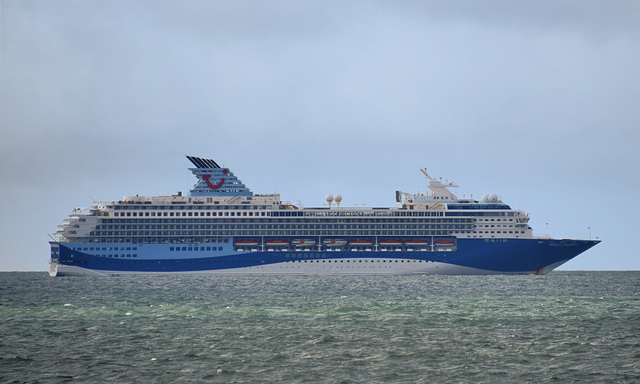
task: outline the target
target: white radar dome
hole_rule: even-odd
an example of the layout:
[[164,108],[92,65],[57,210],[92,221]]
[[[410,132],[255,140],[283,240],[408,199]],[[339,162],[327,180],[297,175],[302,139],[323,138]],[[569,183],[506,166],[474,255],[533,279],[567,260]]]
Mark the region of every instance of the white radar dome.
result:
[[326,200],[329,204],[330,206],[331,204],[334,200],[334,199],[333,195],[329,195],[331,194],[327,195],[325,199],[326,199]]
[[492,194],[489,196],[489,200],[494,202],[497,201],[498,201],[498,196],[496,194]]
[[342,196],[340,194],[336,194],[338,195],[335,195],[334,199],[336,203],[340,203],[342,200]]

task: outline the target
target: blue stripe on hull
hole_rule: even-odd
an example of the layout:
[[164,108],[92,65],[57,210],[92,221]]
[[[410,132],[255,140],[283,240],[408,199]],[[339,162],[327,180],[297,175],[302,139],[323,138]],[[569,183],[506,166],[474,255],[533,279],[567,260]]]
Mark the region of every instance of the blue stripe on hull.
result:
[[[587,240],[515,239],[458,239],[455,250],[447,251],[354,251],[347,252],[304,251],[234,252],[227,248],[222,252],[169,252],[171,245],[147,245],[150,252],[145,253],[141,244],[139,258],[109,258],[71,249],[83,244],[52,243],[52,247],[59,246],[59,251],[52,262],[61,265],[74,266],[90,270],[103,271],[114,271],[146,273],[216,271],[222,271],[304,260],[377,259],[393,259],[416,260],[459,266],[487,273],[545,273],[585,251],[599,242]],[[211,246],[209,244],[192,244],[193,247]],[[387,273],[395,273],[392,269]]]
[[501,272],[524,272],[540,270],[551,265],[570,260],[598,243],[600,241],[580,240],[528,239],[488,239],[474,240],[458,240],[458,250],[455,255],[448,260],[449,263],[468,267]]

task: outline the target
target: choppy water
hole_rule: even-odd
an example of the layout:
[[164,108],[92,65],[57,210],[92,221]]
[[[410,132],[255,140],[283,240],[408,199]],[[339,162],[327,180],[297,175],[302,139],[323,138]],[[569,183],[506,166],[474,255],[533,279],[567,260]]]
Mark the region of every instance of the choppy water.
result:
[[50,278],[44,273],[0,273],[0,382],[218,382],[222,383],[289,382],[365,383],[378,382],[451,382],[458,383],[493,382],[640,382],[640,272],[555,272],[546,276],[391,276],[336,277],[326,276],[286,277],[176,277]]

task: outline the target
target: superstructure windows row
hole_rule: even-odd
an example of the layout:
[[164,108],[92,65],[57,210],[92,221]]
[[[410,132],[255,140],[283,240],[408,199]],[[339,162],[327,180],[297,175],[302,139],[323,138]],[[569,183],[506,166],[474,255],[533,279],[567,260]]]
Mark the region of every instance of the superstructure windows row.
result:
[[153,239],[153,241],[144,240],[141,242],[181,242],[185,237],[240,236],[414,236],[445,235],[453,233],[470,233],[476,229],[473,219],[454,218],[419,218],[412,220],[405,220],[397,218],[357,218],[302,218],[298,219],[288,218],[265,220],[251,220],[239,219],[224,221],[194,219],[190,220],[170,219],[155,220],[149,219],[103,219],[89,235],[95,239],[106,242],[124,238],[130,239],[135,238]]
[[116,224],[129,223],[149,223],[147,224],[169,223],[209,224],[222,223],[270,224],[289,223],[297,224],[312,223],[330,224],[335,223],[404,223],[408,224],[417,223],[468,223],[476,221],[471,218],[410,218],[412,219],[388,217],[390,218],[360,218],[356,217],[346,218],[321,218],[317,217],[289,218],[266,218],[248,219],[235,217],[231,218],[225,218],[205,219],[185,219],[181,218],[167,219],[146,219],[148,218],[124,219],[120,218],[116,219],[102,218],[100,223],[112,223]]
[[132,212],[115,212],[114,217],[199,217],[212,217],[218,216],[222,217],[233,216],[243,216],[247,217],[260,216],[266,216],[266,212],[243,212],[211,212],[207,211],[185,212],[139,212],[136,211]]
[[[248,206],[232,205],[178,204],[174,205],[122,203],[107,205],[100,215],[95,209],[90,215],[82,215],[65,225],[61,233],[66,239],[100,243],[113,242],[136,243],[185,243],[195,241],[209,242],[213,238],[264,236],[269,237],[320,236],[352,237],[367,236],[434,236],[451,235],[461,237],[474,237],[499,233],[517,237],[524,232],[514,222],[526,222],[527,217],[518,211],[485,211],[411,210],[388,208],[350,209],[332,209],[326,208],[292,209],[287,205],[256,205]],[[88,218],[92,218],[92,222],[79,229],[77,224]]]
[[[262,211],[258,212],[250,211],[224,210],[218,210],[214,211],[202,210],[202,207],[187,206],[177,212],[171,211],[137,211],[141,208],[133,206],[136,210],[121,212],[114,212],[113,217],[217,217],[255,217],[259,216],[264,217],[266,216],[273,217],[368,217],[374,216],[381,217],[441,217],[445,214],[440,211],[427,212],[378,210],[364,211],[351,210],[337,211],[292,211],[288,210],[280,211]],[[474,216],[481,215],[481,212],[475,212],[468,214]],[[497,214],[491,211],[491,215],[495,216]]]
[[288,229],[330,230],[359,229],[363,230],[410,229],[473,229],[475,225],[472,219],[422,219],[418,220],[378,219],[369,220],[363,219],[341,220],[316,220],[312,219],[304,220],[275,220],[261,221],[233,220],[229,221],[203,220],[161,220],[129,219],[125,220],[105,219],[94,228],[98,230],[178,230],[182,229],[213,230],[229,229],[233,230],[254,229],[259,230]]

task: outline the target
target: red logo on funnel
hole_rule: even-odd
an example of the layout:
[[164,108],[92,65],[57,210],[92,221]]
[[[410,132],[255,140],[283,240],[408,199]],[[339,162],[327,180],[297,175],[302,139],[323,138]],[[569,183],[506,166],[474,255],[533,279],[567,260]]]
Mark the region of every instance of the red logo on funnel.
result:
[[[225,181],[225,178],[222,178],[219,183],[215,184],[212,184],[210,180],[211,176],[210,174],[204,174],[206,175],[202,175],[202,176],[206,183],[209,187],[210,188],[215,190],[221,188]],[[228,169],[224,169],[222,170],[223,174],[227,174],[228,173]]]

